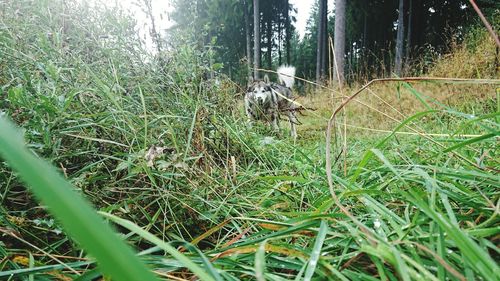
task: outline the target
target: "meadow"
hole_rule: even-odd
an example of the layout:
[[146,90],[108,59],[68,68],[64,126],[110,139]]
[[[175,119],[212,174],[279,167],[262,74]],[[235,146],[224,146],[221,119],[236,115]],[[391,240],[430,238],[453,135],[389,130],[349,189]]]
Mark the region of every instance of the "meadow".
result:
[[[494,42],[479,28],[473,46],[457,46],[452,56],[436,60],[436,66],[424,76],[464,78],[375,82],[340,109],[341,105],[364,85],[312,87],[296,100],[307,108],[299,114],[298,141],[288,138],[287,123],[281,120],[282,133],[276,136],[264,123],[249,129],[242,107],[244,88],[222,75],[212,78],[208,74],[214,73],[210,50],[199,52],[190,36],[179,36],[168,53],[153,55],[140,44],[133,17],[107,7],[100,11],[78,2],[58,6],[57,1],[20,1],[0,2],[0,274],[2,280],[428,280],[500,280],[499,258],[500,213],[499,182],[500,88]],[[470,59],[466,67],[460,67],[465,57]],[[330,117],[339,108],[335,120]]]

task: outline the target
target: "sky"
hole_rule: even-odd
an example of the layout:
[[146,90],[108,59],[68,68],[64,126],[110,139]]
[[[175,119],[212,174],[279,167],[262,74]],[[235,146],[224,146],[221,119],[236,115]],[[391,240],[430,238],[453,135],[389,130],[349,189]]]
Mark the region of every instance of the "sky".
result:
[[297,10],[297,14],[296,17],[297,21],[295,24],[298,32],[300,36],[300,38],[303,38],[305,31],[307,21],[310,15],[311,8],[315,0],[290,0],[289,2],[294,5]]
[[[297,21],[295,24],[298,32],[300,36],[302,39],[305,33],[305,32],[307,21],[310,15],[310,12],[313,5],[317,0],[290,0],[289,2],[294,5],[297,10],[297,14],[296,17]],[[334,5],[334,0],[328,0],[328,8],[330,14]]]

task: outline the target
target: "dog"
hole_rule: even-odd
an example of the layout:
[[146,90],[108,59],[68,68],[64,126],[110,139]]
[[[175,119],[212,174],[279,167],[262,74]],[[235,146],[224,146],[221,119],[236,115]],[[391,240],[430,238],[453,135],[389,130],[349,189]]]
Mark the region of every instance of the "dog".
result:
[[248,119],[249,124],[256,120],[262,120],[270,123],[273,130],[279,133],[279,121],[280,113],[286,113],[290,124],[291,134],[292,138],[296,139],[297,135],[296,129],[297,119],[295,113],[295,108],[292,93],[292,88],[295,80],[294,78],[296,69],[292,66],[280,66],[277,71],[278,75],[279,83],[270,82],[269,78],[266,74],[263,80],[254,80],[252,77],[248,82],[248,86],[245,98],[245,109]]

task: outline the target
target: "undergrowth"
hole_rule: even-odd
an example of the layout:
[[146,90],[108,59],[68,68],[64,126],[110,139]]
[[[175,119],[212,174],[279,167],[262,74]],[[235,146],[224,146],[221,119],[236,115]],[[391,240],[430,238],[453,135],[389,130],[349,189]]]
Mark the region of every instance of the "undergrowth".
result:
[[[139,253],[139,258],[162,279],[190,280],[194,274],[204,280],[498,280],[499,182],[498,142],[499,128],[498,82],[480,86],[433,84],[386,84],[373,88],[362,98],[346,107],[346,115],[335,124],[334,150],[332,154],[334,187],[341,205],[333,200],[326,180],[325,129],[332,107],[329,90],[316,97],[298,99],[303,103],[311,103],[317,110],[304,113],[297,143],[286,137],[286,132],[275,136],[263,125],[250,130],[240,109],[241,89],[209,67],[210,52],[200,52],[185,34],[171,49],[155,56],[146,51],[137,35],[134,22],[125,12],[103,6],[101,13],[78,1],[0,1],[0,105],[1,123],[10,118],[21,128],[26,145],[32,153],[48,162],[117,229],[123,239]],[[66,234],[62,217],[52,217],[27,188],[38,189],[37,184],[24,184],[23,171],[10,160],[0,163],[0,233],[0,276],[9,280],[93,280],[100,277],[99,257],[88,255],[85,242]],[[13,151],[0,151],[4,160],[12,159]],[[9,140],[12,136],[0,133],[0,138]],[[37,173],[50,172],[40,168]]]

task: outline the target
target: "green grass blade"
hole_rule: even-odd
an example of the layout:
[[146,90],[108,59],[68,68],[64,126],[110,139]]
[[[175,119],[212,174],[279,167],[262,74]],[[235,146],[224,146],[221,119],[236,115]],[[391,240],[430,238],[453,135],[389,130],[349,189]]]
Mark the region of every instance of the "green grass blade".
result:
[[265,251],[267,240],[265,240],[261,243],[260,243],[259,247],[255,255],[255,275],[257,280],[260,281],[265,281],[265,255],[266,249]]
[[491,138],[493,138],[500,135],[500,131],[497,131],[495,132],[483,135],[464,141],[452,146],[447,148],[444,150],[443,151],[444,153],[452,151],[465,146]]
[[[420,112],[406,119],[402,122],[387,136],[378,143],[376,144],[374,148],[380,149],[384,144],[402,128],[414,120],[424,116],[431,113],[435,113],[439,111],[435,110],[430,110],[428,111]],[[352,177],[351,182],[355,182],[361,173],[363,169],[368,163],[374,154],[371,150],[367,150],[355,171],[353,176]]]
[[47,162],[35,156],[25,148],[22,136],[12,123],[1,117],[0,119],[0,154],[14,170],[18,172],[21,179],[26,182],[33,192],[42,203],[46,205],[53,216],[59,219],[66,232],[72,237],[91,255],[96,258],[101,269],[115,280],[158,280],[134,254],[132,250],[124,244],[108,225],[99,217],[87,202],[74,191],[74,187],[70,184]]
[[100,277],[101,277],[101,274],[98,269],[95,269],[88,271],[83,274],[77,278],[72,281],[90,281],[95,280]]
[[456,244],[472,267],[487,280],[499,280],[496,276],[500,276],[500,269],[493,259],[477,244],[465,233],[459,228],[448,220],[441,214],[430,208],[428,204],[414,191],[402,192],[413,204],[419,208],[438,224]]
[[98,212],[106,218],[135,233],[141,237],[152,243],[171,255],[177,260],[199,277],[202,280],[213,281],[215,279],[207,273],[200,267],[172,246],[158,238],[152,234],[146,231],[132,222],[118,217],[108,213],[102,212]]
[[66,269],[69,267],[74,268],[74,269],[87,267],[95,262],[89,261],[82,261],[80,262],[67,263],[65,264],[45,265],[41,266],[24,268],[9,270],[0,271],[0,277],[16,277],[18,278],[25,275],[38,273],[42,273],[46,272]]
[[325,240],[328,229],[328,225],[323,219],[321,222],[319,231],[314,245],[313,249],[306,271],[304,278],[305,281],[310,281],[313,276],[320,257],[323,244]]

